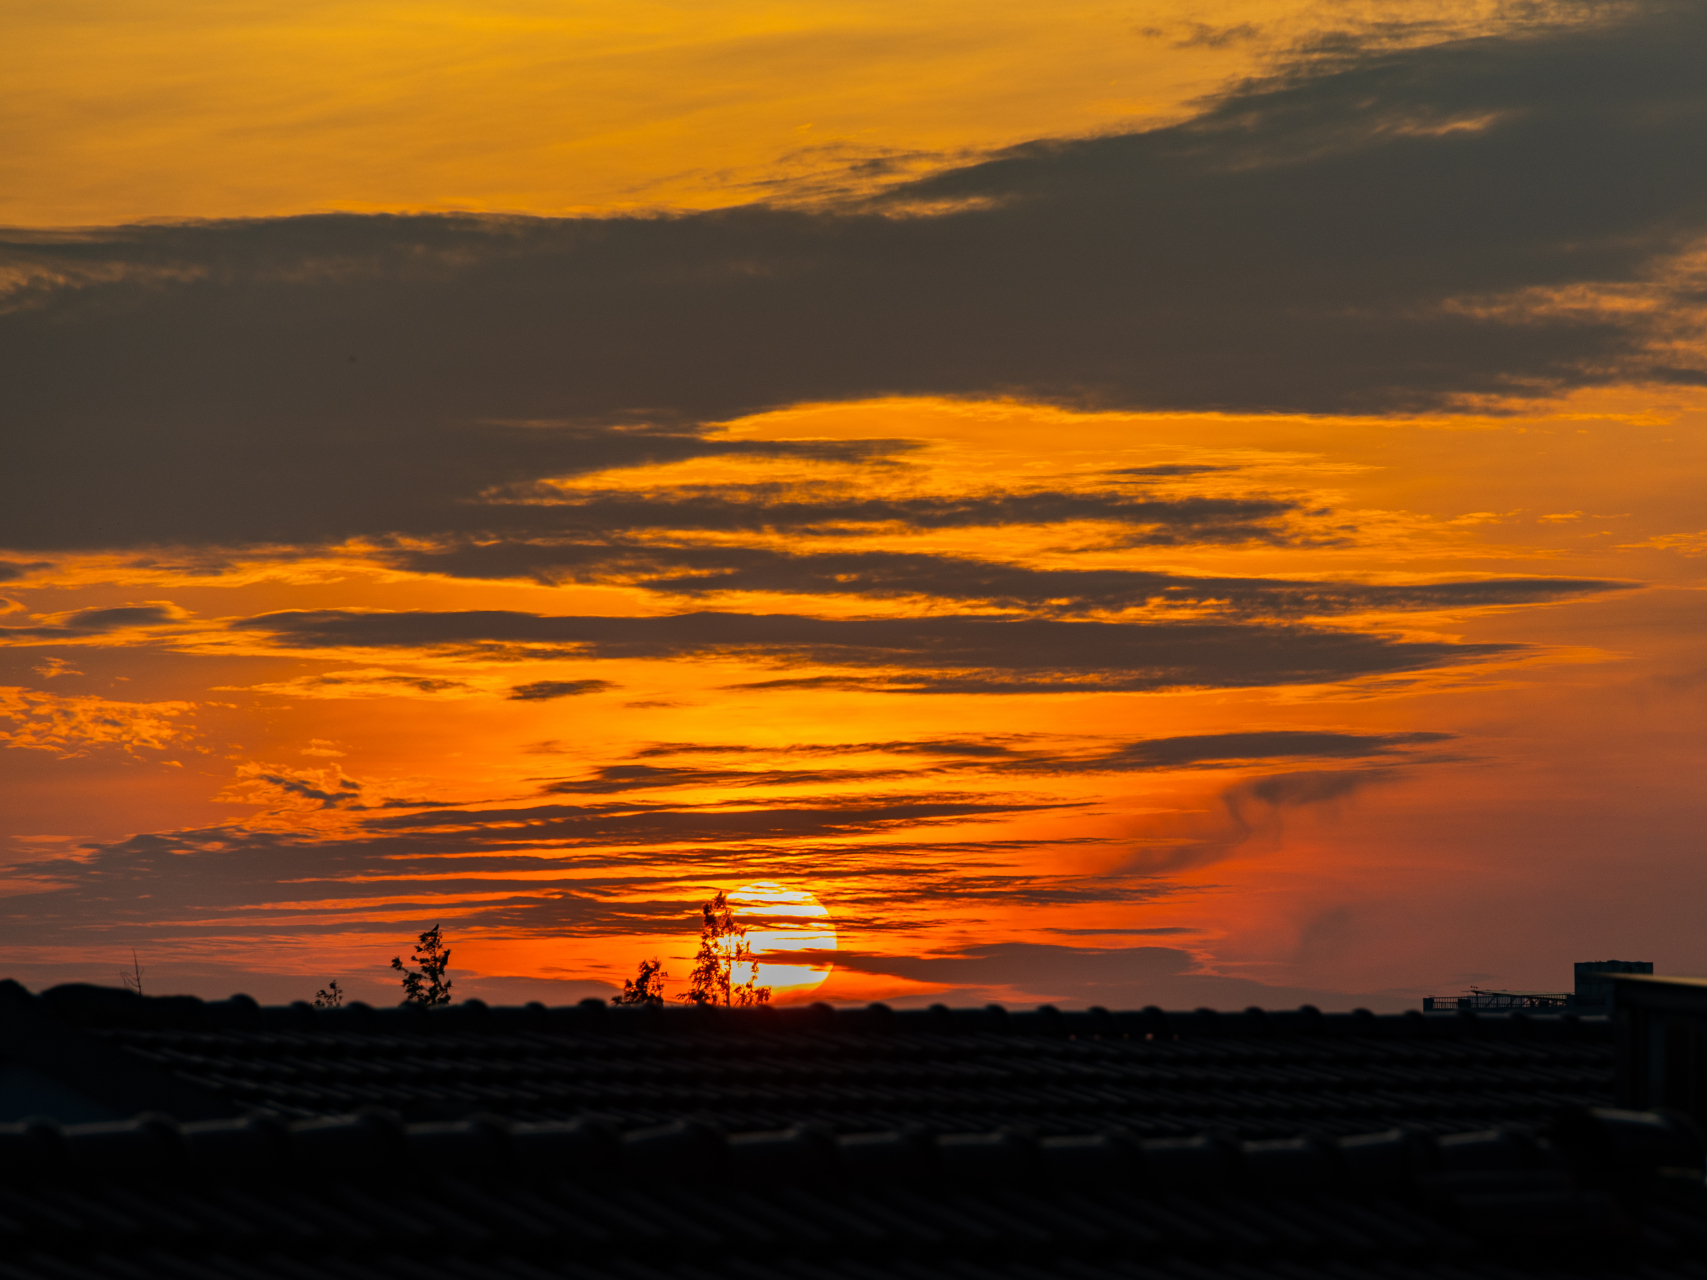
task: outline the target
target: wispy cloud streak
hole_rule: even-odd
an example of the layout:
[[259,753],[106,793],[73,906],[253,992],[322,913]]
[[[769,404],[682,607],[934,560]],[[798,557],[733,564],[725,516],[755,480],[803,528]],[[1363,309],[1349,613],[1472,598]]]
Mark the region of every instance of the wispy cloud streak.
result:
[[741,659],[786,667],[833,666],[854,674],[814,675],[751,683],[749,687],[811,687],[838,682],[891,692],[1059,692],[1322,683],[1464,663],[1519,652],[1519,646],[1403,640],[1377,634],[1268,623],[1124,623],[968,616],[852,620],[710,612],[646,618],[549,616],[509,611],[374,613],[322,610],[272,613],[237,622],[234,628],[294,649],[414,649],[487,656],[678,659]]

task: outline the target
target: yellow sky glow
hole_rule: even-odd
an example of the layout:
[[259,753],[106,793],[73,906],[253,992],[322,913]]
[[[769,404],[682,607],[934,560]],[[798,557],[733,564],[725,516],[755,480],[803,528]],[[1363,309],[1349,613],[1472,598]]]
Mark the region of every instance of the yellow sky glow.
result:
[[[397,997],[388,962],[410,935],[443,921],[460,994],[495,1001],[604,999],[655,958],[678,995],[692,967],[701,902],[728,890],[778,999],[1120,1002],[1251,1003],[1345,996],[1392,1009],[1471,977],[1548,987],[1571,959],[1649,947],[1660,967],[1707,968],[1695,920],[1707,589],[1707,425],[1693,181],[1700,76],[1677,54],[1707,29],[1689,7],[1463,0],[967,1],[581,0],[16,0],[0,18],[0,356],[24,463],[0,476],[0,873],[20,980],[107,980],[134,947],[162,984],[295,1000],[335,977],[359,1000]],[[1571,67],[1606,58],[1604,131],[1585,138]],[[947,193],[930,210],[855,202],[880,188],[937,172]],[[356,216],[453,210],[587,221]]]
[[[342,210],[476,210],[542,214],[713,207],[863,184],[848,165],[887,157],[903,175],[1025,140],[1174,119],[1191,101],[1324,23],[1354,27],[1377,20],[1381,5],[1341,4],[1328,11],[1292,0],[1226,0],[1213,6],[1174,0],[1137,7],[1086,0],[1044,7],[1016,0],[919,6],[898,0],[531,2],[184,3],[180,0],[36,0],[6,7],[8,73],[0,84],[0,226],[78,226],[157,218],[232,218]],[[1499,21],[1500,5],[1466,1],[1409,6],[1412,19],[1473,31]]]

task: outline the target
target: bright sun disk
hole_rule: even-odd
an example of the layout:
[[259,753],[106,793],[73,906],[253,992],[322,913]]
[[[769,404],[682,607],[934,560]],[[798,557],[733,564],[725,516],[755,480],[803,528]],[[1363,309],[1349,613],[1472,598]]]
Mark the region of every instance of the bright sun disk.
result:
[[[757,960],[757,982],[773,988],[773,999],[800,996],[817,989],[830,975],[837,946],[836,932],[828,910],[811,892],[770,881],[751,883],[729,892],[726,898],[739,923],[748,930],[748,941]],[[763,957],[775,954],[789,957],[781,962],[768,962]],[[822,960],[800,954],[820,952]]]

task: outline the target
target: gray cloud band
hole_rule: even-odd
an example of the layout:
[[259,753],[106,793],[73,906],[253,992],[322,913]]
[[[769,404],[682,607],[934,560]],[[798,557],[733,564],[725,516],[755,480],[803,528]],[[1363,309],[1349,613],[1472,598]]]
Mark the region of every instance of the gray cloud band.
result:
[[619,659],[737,658],[787,667],[841,667],[851,674],[780,677],[776,686],[855,680],[873,688],[912,692],[1030,692],[1225,687],[1328,682],[1465,663],[1520,652],[1523,646],[1402,640],[1385,635],[1279,623],[1129,623],[971,616],[853,619],[705,612],[656,617],[549,616],[509,611],[371,613],[325,610],[276,612],[241,621],[233,627],[297,649],[419,649],[489,657]]
[[[481,527],[477,494],[550,476],[729,452],[880,456],[884,446],[738,444],[710,439],[694,425],[797,402],[903,394],[1017,396],[1082,407],[1388,412],[1453,406],[1464,396],[1540,393],[1630,379],[1701,383],[1704,370],[1677,337],[1698,331],[1697,299],[1666,282],[1671,264],[1707,232],[1707,81],[1699,74],[1707,11],[1692,3],[1610,5],[1569,26],[1412,49],[1348,52],[1230,92],[1191,121],[1144,133],[1030,145],[854,205],[811,211],[760,206],[671,217],[550,220],[351,215],[7,238],[3,267],[15,284],[0,323],[0,384],[7,387],[9,465],[0,474],[0,544],[26,550],[129,545],[286,543]],[[1644,290],[1654,307],[1564,307],[1555,298],[1604,288]]]
[[[659,845],[699,844],[695,866],[710,878],[809,867],[815,880],[842,885],[843,923],[880,931],[880,920],[859,918],[869,908],[892,919],[896,902],[956,898],[1032,906],[1146,900],[1169,892],[1155,873],[1213,861],[1243,844],[1280,808],[1330,803],[1392,775],[1381,769],[1277,774],[1238,783],[1222,792],[1223,808],[1192,825],[1158,830],[1159,844],[1107,875],[1074,878],[1012,870],[1010,854],[1076,842],[906,838],[1027,812],[1078,808],[1081,804],[880,792],[754,804],[543,803],[391,812],[389,802],[368,807],[354,779],[321,788],[280,775],[269,780],[292,795],[323,807],[352,810],[353,829],[345,834],[286,833],[225,826],[142,835],[83,849],[76,880],[64,883],[62,860],[22,861],[14,871],[49,882],[11,922],[19,944],[50,945],[122,931],[164,938],[200,936],[221,911],[239,911],[221,930],[266,931],[287,920],[300,933],[391,930],[395,924],[370,918],[372,901],[414,901],[448,920],[552,935],[569,930],[648,933],[683,917],[683,902],[636,900],[646,885],[678,882],[655,865]],[[1190,761],[1381,755],[1439,739],[1432,734],[1275,733],[1186,737],[1125,744],[1114,752]],[[520,890],[513,876],[554,867],[575,869],[574,887],[542,881]]]
[[[1638,584],[1604,580],[1532,577],[1383,585],[1353,582],[1196,576],[1124,569],[1039,569],[946,555],[888,552],[788,553],[760,547],[699,547],[580,545],[566,547],[501,542],[438,552],[413,550],[386,555],[387,562],[418,571],[473,578],[530,578],[554,583],[622,583],[665,595],[689,597],[736,591],[885,598],[927,597],[1060,612],[1162,605],[1286,616],[1326,615],[1365,610],[1457,609],[1540,603],[1629,588]],[[1183,541],[1201,531],[1167,530],[1169,541]]]
[[[925,761],[907,760],[901,768],[742,768],[716,764],[658,765],[634,762],[603,766],[582,777],[547,781],[542,790],[552,794],[617,794],[683,786],[762,787],[785,785],[832,785],[935,774],[967,774],[1043,776],[1138,772],[1167,769],[1224,767],[1276,759],[1345,759],[1387,756],[1448,741],[1453,735],[1424,731],[1377,734],[1298,730],[1276,730],[1149,739],[1080,751],[1014,746],[972,751],[957,742],[889,744],[842,744],[839,754],[893,754],[934,757]],[[673,744],[668,754],[723,755],[729,750],[712,745]],[[665,753],[655,746],[638,753],[638,758],[655,758]],[[815,749],[827,755],[833,748]]]

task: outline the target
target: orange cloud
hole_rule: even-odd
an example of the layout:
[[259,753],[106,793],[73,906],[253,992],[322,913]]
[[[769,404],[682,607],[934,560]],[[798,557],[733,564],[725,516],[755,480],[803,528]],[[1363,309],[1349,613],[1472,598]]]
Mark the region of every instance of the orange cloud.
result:
[[0,717],[13,722],[13,729],[0,729],[0,746],[53,752],[66,759],[82,756],[99,747],[112,746],[132,754],[144,749],[159,751],[188,742],[195,736],[193,728],[181,720],[196,708],[195,702],[173,700],[145,703],[116,701],[96,696],[64,696],[17,687],[0,687]]

